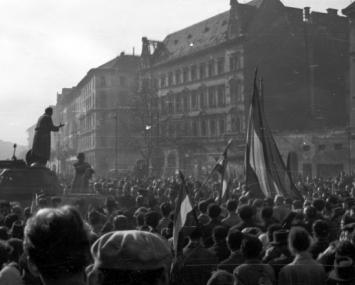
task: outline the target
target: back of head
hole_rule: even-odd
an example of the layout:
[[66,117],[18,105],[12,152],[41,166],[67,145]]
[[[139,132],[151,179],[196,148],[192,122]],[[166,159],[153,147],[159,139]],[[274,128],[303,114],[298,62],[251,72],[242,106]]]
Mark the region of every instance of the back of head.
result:
[[233,285],[234,283],[234,278],[233,274],[223,270],[219,270],[214,272],[213,272],[211,277],[210,278],[207,283],[207,285]]
[[261,208],[263,204],[263,200],[258,198],[254,200],[253,203],[253,207],[257,208]]
[[162,203],[160,207],[161,211],[162,211],[162,215],[165,217],[168,217],[170,214],[172,210],[172,207],[170,203],[166,202],[164,203]]
[[115,217],[113,221],[113,224],[116,231],[126,230],[128,226],[128,221],[126,217],[122,215],[119,215]]
[[312,206],[316,208],[318,212],[319,212],[323,211],[325,206],[325,202],[321,199],[316,199],[312,202]]
[[252,217],[254,213],[252,206],[248,205],[242,205],[240,206],[239,206],[237,211],[240,217],[243,221],[245,221],[252,218]]
[[281,195],[276,195],[275,198],[275,204],[278,204],[279,205],[284,203],[284,197]]
[[43,209],[37,212],[36,215],[28,220],[25,230],[25,235],[24,248],[30,260],[30,263],[35,265],[44,280],[59,280],[82,273],[84,267],[88,264],[90,245],[87,232],[85,228],[79,212],[75,208],[66,206],[56,209]]
[[11,253],[13,249],[9,244],[7,241],[0,240],[0,265],[2,269],[3,265],[9,261],[11,256]]
[[302,209],[303,208],[303,204],[302,201],[298,200],[294,200],[292,204],[292,206],[294,210],[298,209]]
[[242,195],[239,199],[239,204],[241,205],[249,203],[248,202],[248,197],[243,195],[243,197]]
[[241,248],[243,255],[244,256],[246,260],[251,259],[258,258],[258,257],[262,250],[262,244],[260,240],[256,237],[251,235],[245,235],[245,236],[242,242]]
[[306,219],[310,221],[311,221],[315,220],[317,215],[317,211],[315,207],[311,206],[307,206],[304,210],[304,214]]
[[235,212],[237,208],[238,204],[237,200],[233,199],[229,199],[226,204],[226,207],[229,212]]
[[149,226],[151,226],[155,230],[159,223],[159,218],[160,218],[158,213],[153,211],[149,211],[151,212],[146,213],[144,217],[144,223]]
[[264,207],[266,208],[262,208],[261,211],[261,218],[264,219],[268,219],[272,218],[273,214],[273,209],[269,207]]
[[218,242],[225,241],[228,234],[228,230],[223,226],[217,226],[213,228],[213,236],[215,241]]
[[101,220],[100,213],[94,210],[93,210],[89,212],[88,216],[89,222],[91,225],[95,225],[99,224]]
[[244,237],[244,233],[243,235],[240,231],[233,231],[235,230],[228,232],[227,243],[231,251],[233,251],[240,250],[241,244]]
[[204,201],[200,201],[198,205],[198,208],[201,213],[206,213],[207,211],[208,204],[207,201],[203,200]]
[[327,237],[329,235],[330,231],[328,223],[322,220],[318,220],[314,222],[312,226],[313,230],[313,231],[317,237]]
[[308,232],[302,227],[292,227],[290,231],[288,240],[289,244],[291,250],[296,252],[297,253],[306,252],[310,245],[310,238]]
[[99,270],[101,276],[100,279],[103,285],[110,284],[156,284],[162,281],[166,283],[166,274],[172,259],[170,247],[166,241],[154,234],[146,231],[119,231],[108,233],[100,237],[94,244],[91,249],[92,255],[94,259],[94,269]]
[[221,213],[221,209],[219,205],[217,204],[210,204],[208,207],[207,212],[208,210],[208,214],[211,219],[215,219],[219,217]]

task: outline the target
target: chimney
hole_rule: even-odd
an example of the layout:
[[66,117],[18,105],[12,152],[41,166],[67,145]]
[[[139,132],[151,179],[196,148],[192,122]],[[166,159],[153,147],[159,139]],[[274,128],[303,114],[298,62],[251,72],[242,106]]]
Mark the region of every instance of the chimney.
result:
[[307,22],[309,20],[310,16],[310,7],[304,7],[304,18]]
[[337,11],[337,9],[329,8],[328,7],[327,11],[329,15],[333,16],[337,16],[338,9]]
[[121,57],[124,57],[125,53],[123,50],[120,54]]
[[230,0],[230,4],[231,8],[234,8],[234,5],[240,4],[238,2],[238,0]]

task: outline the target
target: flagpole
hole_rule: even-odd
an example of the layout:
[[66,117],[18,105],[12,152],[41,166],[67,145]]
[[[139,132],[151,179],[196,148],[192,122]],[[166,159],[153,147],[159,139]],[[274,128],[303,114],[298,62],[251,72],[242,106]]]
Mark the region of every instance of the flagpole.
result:
[[[207,178],[204,182],[199,190],[198,195],[197,193],[197,197],[199,197],[199,195],[204,187],[205,186],[212,175],[214,171],[215,171],[219,161],[221,160],[219,160],[216,165],[215,165],[213,169]],[[223,155],[228,149],[233,139],[230,139],[228,142],[225,152],[224,151],[221,157],[223,157]]]

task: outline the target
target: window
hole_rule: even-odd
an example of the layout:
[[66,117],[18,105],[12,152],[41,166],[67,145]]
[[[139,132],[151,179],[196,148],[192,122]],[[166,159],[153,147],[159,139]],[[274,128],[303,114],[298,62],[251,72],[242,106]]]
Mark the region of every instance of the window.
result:
[[218,75],[220,75],[224,73],[224,58],[219,58],[217,64],[217,69]]
[[218,98],[218,106],[224,106],[225,104],[225,94],[224,85],[220,85],[219,87],[218,85],[218,96],[217,94]]
[[197,80],[197,66],[195,65],[191,67],[191,80],[193,81]]
[[216,134],[215,129],[215,121],[213,120],[211,120],[210,125],[210,135],[215,135]]
[[235,71],[239,69],[240,69],[240,63],[239,65],[240,61],[239,63],[240,59],[239,61],[240,58],[238,53],[235,53],[230,56],[230,71]]
[[200,79],[204,79],[206,74],[206,67],[205,63],[201,63],[203,64],[200,64],[199,71]]
[[215,107],[216,105],[215,91],[215,87],[209,87],[208,90],[208,95],[209,107]]
[[188,136],[189,130],[189,126],[188,122],[185,122],[183,125],[183,136]]
[[169,96],[167,99],[167,111],[169,112],[173,112],[173,101],[172,103],[173,99],[172,96]]
[[122,87],[126,86],[125,77],[120,77],[120,84]]
[[343,147],[342,143],[337,143],[335,144],[334,145],[334,149],[337,150],[341,150]]
[[166,86],[165,77],[166,76],[162,76],[160,80],[160,85],[161,87],[165,87]]
[[183,96],[183,110],[186,111],[189,109],[189,105],[188,103],[189,97],[187,93],[185,92]]
[[191,107],[192,109],[196,109],[197,107],[197,91],[192,91],[191,94]]
[[179,70],[175,72],[175,80],[176,84],[180,84],[181,82],[181,74],[180,70]]
[[222,134],[220,135],[224,134],[225,130],[225,126],[224,119],[220,119],[219,124],[219,134]]
[[188,81],[188,69],[186,68],[184,69],[183,70],[183,83],[189,82]]
[[192,123],[192,128],[193,136],[197,136],[198,134],[197,123],[195,122]]
[[200,108],[205,108],[206,106],[205,95],[205,91],[204,89],[200,89],[200,93],[199,97],[200,103],[199,101],[200,105]]
[[104,91],[100,93],[99,100],[99,106],[102,108],[106,108],[107,106],[107,93]]
[[101,76],[101,87],[105,87],[106,85],[106,81],[105,76]]
[[326,149],[326,145],[322,144],[321,144],[319,145],[318,146],[318,151],[325,151]]
[[178,136],[178,138],[181,134],[181,127],[180,122],[176,122],[175,125],[175,136]]
[[201,123],[201,134],[202,136],[206,136],[206,123],[207,122],[203,121]]
[[173,77],[172,73],[169,73],[168,76],[168,86],[174,85],[173,84]]
[[234,81],[230,83],[230,93],[231,101],[234,102],[240,102],[241,98],[241,90],[240,92],[241,86],[235,81]]
[[175,98],[175,110],[176,112],[180,112],[181,110],[181,101],[180,94],[177,94]]
[[161,97],[161,110],[164,114],[165,110],[166,98],[165,97]]
[[210,62],[209,60],[208,67],[208,75],[209,77],[213,77],[215,74],[214,66],[214,62],[212,59]]
[[236,133],[234,132],[240,133],[240,126],[241,124],[240,119],[238,116],[237,118],[233,117],[232,120],[232,124],[231,126],[232,132]]

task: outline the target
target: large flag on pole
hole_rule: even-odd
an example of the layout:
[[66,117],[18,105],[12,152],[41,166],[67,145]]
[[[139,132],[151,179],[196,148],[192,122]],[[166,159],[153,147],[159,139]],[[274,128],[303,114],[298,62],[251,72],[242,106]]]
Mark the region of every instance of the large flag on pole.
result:
[[257,68],[255,72],[253,93],[250,108],[246,142],[245,165],[246,184],[249,190],[251,190],[257,194],[268,197],[272,197],[277,194],[287,196],[291,189],[287,189],[286,180],[288,176],[286,168],[270,130],[262,107],[256,82],[257,74]]
[[228,167],[228,157],[227,155],[228,149],[232,141],[232,138],[228,143],[226,148],[224,152],[214,168],[214,170],[218,172],[221,176],[221,186],[219,196],[219,203],[220,205],[224,203],[225,203],[228,198],[228,186],[230,178],[230,175]]
[[186,223],[188,218],[188,214],[192,211],[193,211],[193,206],[186,186],[185,181],[180,171],[180,176],[182,180],[182,181],[179,194],[178,199],[175,210],[174,221],[173,236],[173,240],[175,255],[177,258],[178,250],[179,235]]

